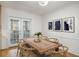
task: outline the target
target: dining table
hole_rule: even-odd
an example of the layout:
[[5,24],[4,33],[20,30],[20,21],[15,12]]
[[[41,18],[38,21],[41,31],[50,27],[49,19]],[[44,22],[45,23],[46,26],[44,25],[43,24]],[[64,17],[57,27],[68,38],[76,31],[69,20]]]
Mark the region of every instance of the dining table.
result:
[[34,42],[35,38],[27,38],[23,40],[25,41],[25,42],[34,48],[41,54],[42,54],[48,51],[48,50],[58,48],[60,46],[56,43],[50,42],[51,41],[41,39],[40,42],[35,42],[35,40]]

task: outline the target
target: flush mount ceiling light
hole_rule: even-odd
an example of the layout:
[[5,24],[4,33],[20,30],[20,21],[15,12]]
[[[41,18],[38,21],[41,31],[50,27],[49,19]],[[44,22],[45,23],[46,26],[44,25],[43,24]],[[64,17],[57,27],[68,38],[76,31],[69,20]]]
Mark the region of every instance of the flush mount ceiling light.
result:
[[40,1],[38,2],[40,6],[47,6],[48,5],[48,1]]

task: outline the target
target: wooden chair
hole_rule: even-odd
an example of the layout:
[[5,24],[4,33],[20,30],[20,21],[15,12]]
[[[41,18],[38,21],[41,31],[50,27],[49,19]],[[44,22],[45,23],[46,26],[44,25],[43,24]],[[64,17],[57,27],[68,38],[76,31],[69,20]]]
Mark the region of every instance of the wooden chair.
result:
[[41,39],[45,40],[49,40],[50,39],[46,36],[42,36]]
[[25,43],[20,43],[20,51],[19,55],[22,56],[27,56],[27,57],[32,55],[34,53],[31,51],[36,50],[27,44]]
[[60,41],[56,38],[49,38],[49,41],[54,43],[58,43]]
[[68,47],[64,46],[60,46],[59,48],[51,49],[46,52],[45,51],[45,55],[52,55],[52,53],[54,57],[55,56],[57,55],[55,54],[59,54],[57,56],[59,56],[59,55],[63,56],[67,56],[66,55],[68,51]]
[[68,51],[68,47],[66,46],[60,46],[57,51],[55,48],[53,51],[53,55],[58,54],[62,56],[66,56],[66,55]]
[[20,44],[25,42],[24,41],[23,39],[19,39],[18,41],[17,39],[17,56],[19,56],[20,48]]

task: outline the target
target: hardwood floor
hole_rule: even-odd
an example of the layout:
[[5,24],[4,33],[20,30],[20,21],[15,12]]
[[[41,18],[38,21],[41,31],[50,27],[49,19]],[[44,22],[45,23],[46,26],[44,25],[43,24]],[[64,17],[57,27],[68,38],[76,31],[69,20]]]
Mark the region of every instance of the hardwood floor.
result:
[[[17,54],[17,47],[13,47],[0,51],[0,57],[18,57]],[[75,55],[70,53],[67,53],[67,57],[79,57]],[[63,56],[56,55],[52,55],[49,57],[61,57]],[[30,57],[38,57],[34,55],[33,55]]]
[[12,48],[5,49],[0,51],[0,56],[2,57],[6,57],[10,55],[11,56],[12,55],[13,57],[15,53],[16,55],[17,49],[17,47],[10,47]]

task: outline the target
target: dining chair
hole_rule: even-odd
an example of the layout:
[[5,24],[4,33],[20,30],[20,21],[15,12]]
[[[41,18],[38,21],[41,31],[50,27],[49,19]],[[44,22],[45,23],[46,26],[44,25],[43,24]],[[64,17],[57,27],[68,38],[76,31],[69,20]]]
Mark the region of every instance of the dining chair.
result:
[[17,56],[19,56],[20,48],[20,44],[24,42],[24,40],[23,39],[19,39],[18,41],[17,39]]
[[56,38],[48,38],[50,42],[57,43],[60,41]]
[[41,36],[41,39],[45,40],[49,40],[50,39],[46,36]]
[[20,43],[20,50],[19,54],[20,56],[24,56],[25,58],[25,56],[29,57],[29,56],[33,55],[33,50],[35,50],[35,49],[26,43]]
[[57,55],[56,54],[63,56],[66,56],[67,53],[69,48],[66,46],[60,46],[57,51],[55,48],[53,51],[53,55]]

